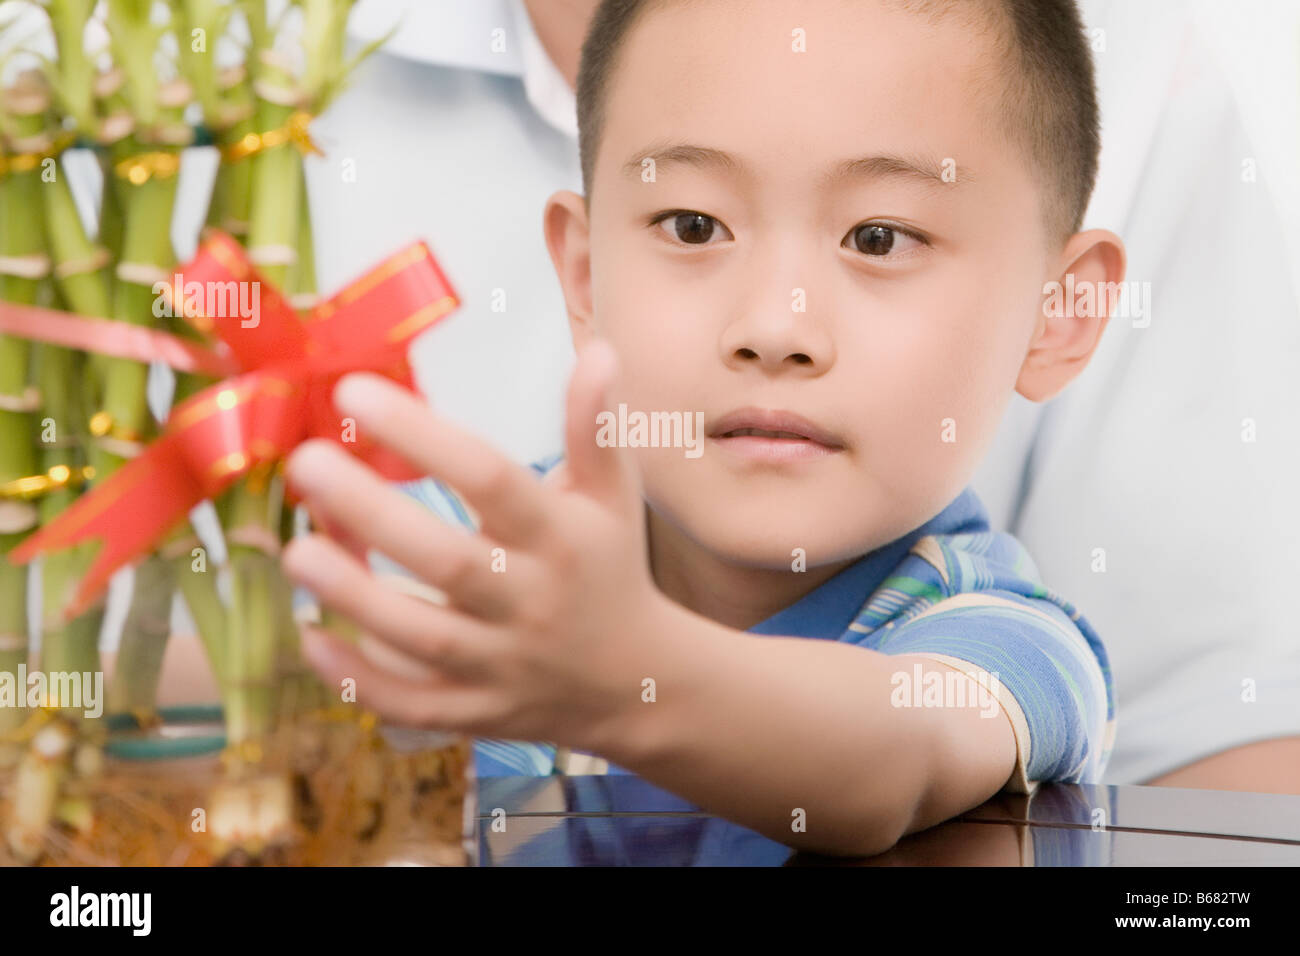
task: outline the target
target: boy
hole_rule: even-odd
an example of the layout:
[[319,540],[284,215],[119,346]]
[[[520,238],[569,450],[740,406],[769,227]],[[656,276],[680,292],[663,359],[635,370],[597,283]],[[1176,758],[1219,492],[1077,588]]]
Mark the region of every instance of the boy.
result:
[[[585,194],[556,193],[545,209],[546,238],[566,299],[578,360],[568,392],[565,460],[537,465],[538,479],[380,378],[351,375],[335,390],[337,408],[436,480],[407,489],[454,521],[442,521],[328,443],[308,443],[290,459],[289,479],[333,535],[296,538],[284,554],[287,573],[368,632],[358,647],[308,628],[303,647],[326,681],[354,677],[359,701],[395,722],[475,734],[480,772],[550,773],[596,757],[798,850],[865,856],[977,805],[1003,788],[1027,793],[1038,780],[1097,781],[1110,750],[1115,710],[1104,648],[1083,617],[1039,582],[1031,559],[1009,535],[990,533],[982,507],[966,486],[1014,389],[1036,402],[1053,397],[1086,366],[1106,325],[1106,308],[1058,308],[1061,287],[1110,289],[1124,277],[1124,247],[1109,231],[1078,231],[1095,176],[1098,136],[1091,63],[1074,6],[1065,0],[971,0],[957,4],[879,0],[605,0],[584,44],[577,94]],[[370,573],[363,556],[372,548],[430,587]]]

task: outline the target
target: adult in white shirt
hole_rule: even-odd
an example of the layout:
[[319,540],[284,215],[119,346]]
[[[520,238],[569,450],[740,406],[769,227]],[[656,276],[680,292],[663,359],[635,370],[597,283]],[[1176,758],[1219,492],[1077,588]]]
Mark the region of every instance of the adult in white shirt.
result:
[[[1016,401],[975,484],[997,524],[1015,533],[1034,557],[1045,581],[1083,609],[1106,643],[1116,686],[1118,728],[1106,782],[1300,793],[1300,640],[1292,624],[1293,556],[1300,552],[1300,501],[1289,478],[1300,470],[1300,432],[1293,410],[1300,406],[1300,321],[1287,242],[1268,181],[1293,173],[1264,163],[1243,128],[1242,113],[1187,3],[1081,3],[1086,23],[1104,27],[1105,51],[1095,54],[1103,127],[1100,178],[1083,228],[1104,224],[1122,235],[1129,255],[1128,278],[1145,284],[1147,313],[1113,316],[1089,367],[1060,397],[1043,406]],[[1257,6],[1259,29],[1269,29],[1268,8]],[[1295,122],[1296,110],[1272,120]]]

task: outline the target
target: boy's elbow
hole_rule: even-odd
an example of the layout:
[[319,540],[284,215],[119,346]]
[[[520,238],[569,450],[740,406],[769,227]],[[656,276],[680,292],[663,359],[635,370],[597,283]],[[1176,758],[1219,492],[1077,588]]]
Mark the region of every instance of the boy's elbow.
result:
[[909,831],[911,823],[910,813],[906,818],[899,816],[879,821],[864,834],[853,855],[864,857],[876,856],[893,848]]
[[796,850],[828,857],[861,858],[876,856],[893,848],[909,831],[911,824],[911,813],[883,816],[877,812],[869,812],[854,820],[849,820],[831,836],[830,840],[807,839],[786,842]]
[[[890,785],[882,786],[879,775],[874,771],[840,791],[841,797],[853,808],[840,818],[840,824],[824,848],[804,847],[825,856],[848,857],[871,857],[889,851],[910,832],[925,828],[924,814],[928,782],[917,764],[905,767],[895,762],[891,765],[894,771]],[[879,766],[883,761],[874,761],[869,766]]]
[[832,855],[853,858],[865,858],[877,856],[891,850],[902,838],[904,834],[901,830],[897,831],[890,830],[869,835],[854,846],[845,849]]

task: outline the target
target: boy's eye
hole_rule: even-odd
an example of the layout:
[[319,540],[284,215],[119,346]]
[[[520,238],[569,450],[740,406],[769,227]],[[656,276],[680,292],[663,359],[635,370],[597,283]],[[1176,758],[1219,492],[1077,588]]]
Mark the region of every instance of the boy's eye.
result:
[[921,237],[896,227],[874,223],[867,223],[855,227],[845,238],[845,245],[868,256],[879,258],[891,257],[898,258],[901,254],[927,244]]
[[[874,223],[867,223],[855,227],[845,238],[844,245],[868,256],[876,258],[898,258],[915,249],[929,244],[921,236],[896,226]],[[727,227],[714,217],[699,212],[674,210],[661,213],[652,220],[652,225],[657,225],[679,243],[705,246],[713,240],[734,239]]]
[[709,243],[710,239],[725,234],[725,238],[734,238],[729,231],[719,220],[707,215],[690,211],[670,211],[659,215],[651,222],[682,243],[701,245]]

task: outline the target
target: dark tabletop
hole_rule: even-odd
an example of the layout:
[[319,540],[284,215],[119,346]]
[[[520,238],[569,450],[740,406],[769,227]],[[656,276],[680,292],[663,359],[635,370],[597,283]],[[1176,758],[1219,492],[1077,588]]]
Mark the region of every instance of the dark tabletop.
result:
[[1300,796],[1149,787],[1051,784],[1040,786],[1032,796],[1001,795],[952,821],[906,838],[885,854],[867,859],[843,860],[802,854],[708,813],[634,776],[495,777],[479,779],[478,810],[480,866],[561,866],[994,865],[999,866],[1300,865]]

